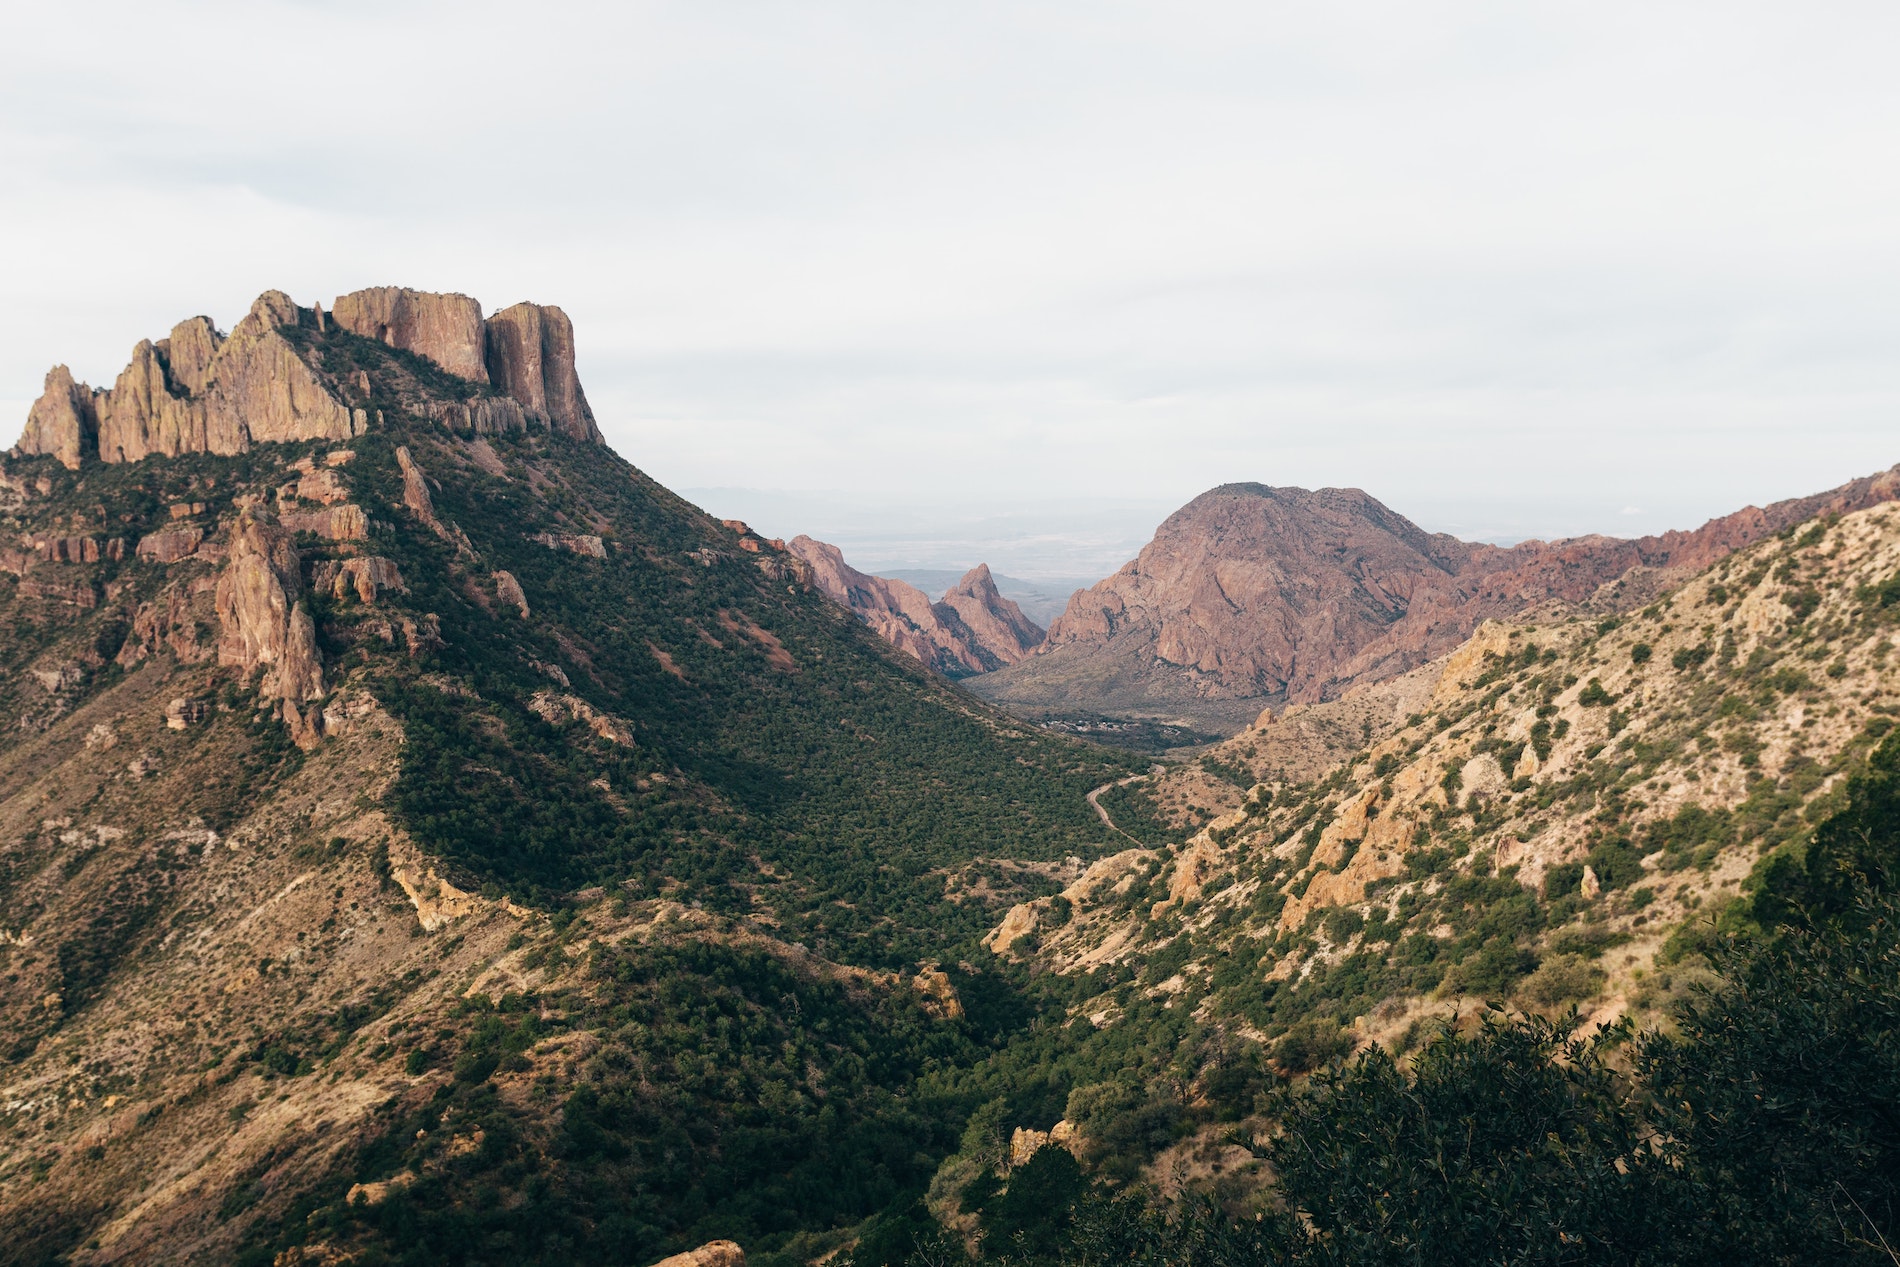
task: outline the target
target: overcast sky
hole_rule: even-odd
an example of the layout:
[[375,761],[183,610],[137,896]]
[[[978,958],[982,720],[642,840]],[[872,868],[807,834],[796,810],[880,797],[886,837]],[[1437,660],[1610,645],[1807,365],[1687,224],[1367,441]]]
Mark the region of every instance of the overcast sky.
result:
[[108,385],[135,341],[201,311],[227,329],[267,286],[309,303],[373,283],[466,291],[491,310],[524,298],[562,305],[576,320],[582,378],[613,446],[659,479],[783,517],[859,503],[875,538],[877,507],[1139,506],[1137,541],[1165,508],[1223,481],[1360,486],[1428,526],[1495,538],[1686,527],[1743,504],[1812,491],[1900,460],[1900,10],[1889,4],[1117,4],[774,4],[68,3],[10,9],[0,53],[0,402],[12,435],[52,362]]

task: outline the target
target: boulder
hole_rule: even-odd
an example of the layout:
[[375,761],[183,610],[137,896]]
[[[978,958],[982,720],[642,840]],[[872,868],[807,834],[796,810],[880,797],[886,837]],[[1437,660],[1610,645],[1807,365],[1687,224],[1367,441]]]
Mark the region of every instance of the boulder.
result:
[[489,381],[527,409],[545,416],[554,428],[578,440],[602,441],[576,372],[572,322],[559,307],[520,303],[494,314],[487,323],[486,360]]
[[503,602],[515,605],[524,619],[530,615],[530,608],[524,593],[516,577],[510,571],[500,570],[492,574],[498,597]]
[[485,359],[484,323],[479,302],[466,294],[422,292],[398,287],[375,287],[336,298],[331,314],[338,325],[351,332],[420,355],[452,374],[483,385],[489,382]]

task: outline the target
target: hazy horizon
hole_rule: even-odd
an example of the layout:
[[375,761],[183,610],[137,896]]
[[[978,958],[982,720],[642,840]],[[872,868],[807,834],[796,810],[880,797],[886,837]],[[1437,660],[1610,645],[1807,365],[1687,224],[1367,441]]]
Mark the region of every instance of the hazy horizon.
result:
[[[1887,64],[1900,12],[1867,3],[1796,12],[1783,6],[1502,8],[1488,4],[963,6],[942,12],[857,2],[748,7],[572,4],[526,13],[489,4],[112,3],[23,9],[0,53],[0,423],[10,441],[51,364],[109,386],[134,343],[199,312],[228,329],[266,287],[310,303],[378,283],[467,292],[492,311],[524,298],[563,306],[576,321],[580,373],[608,438],[628,458],[675,489],[834,490],[917,508],[981,503],[1007,519],[1053,505],[1176,505],[1223,481],[1363,488],[1424,526],[1482,540],[1659,531],[1837,484],[1900,460],[1900,170],[1888,160],[1900,120],[1900,81]],[[1049,542],[1043,567],[1108,556],[1146,510]],[[955,522],[889,527],[891,556],[956,554]],[[454,66],[454,77],[389,73],[389,67]]]

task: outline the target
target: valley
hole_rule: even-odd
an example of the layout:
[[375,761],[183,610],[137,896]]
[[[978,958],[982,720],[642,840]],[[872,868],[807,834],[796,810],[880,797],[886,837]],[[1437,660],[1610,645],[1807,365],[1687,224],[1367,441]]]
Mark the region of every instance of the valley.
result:
[[[381,287],[306,306],[268,291],[226,336],[205,316],[138,344],[110,390],[53,369],[0,478],[0,1261],[43,1263],[626,1263],[800,1265],[1545,1261],[1471,1250],[1520,1218],[1500,1192],[1545,1202],[1522,1244],[1611,1244],[1657,1210],[1622,1261],[1691,1262],[1758,1228],[1763,1262],[1833,1235],[1853,1262],[1876,1251],[1828,1222],[1835,1188],[1866,1204],[1900,1198],[1885,1136],[1857,1134],[1887,1092],[1893,800],[1900,760],[1900,468],[1660,537],[1479,545],[1424,532],[1362,491],[1225,484],[1181,508],[1138,556],[1040,627],[980,563],[932,597],[808,537],[774,540],[687,503],[608,448],[574,367],[576,332],[561,309]],[[1764,998],[1787,1015],[1789,1064],[1718,1034],[1761,1031]],[[1742,1137],[1764,1156],[1836,1160],[1743,1185]],[[1807,1108],[1769,1121],[1721,1097],[1745,1083]],[[1395,1122],[1440,1131],[1434,1171]],[[1439,1226],[1452,1189],[1476,1211],[1468,1228]],[[1814,1069],[1868,1071],[1840,1087]]]

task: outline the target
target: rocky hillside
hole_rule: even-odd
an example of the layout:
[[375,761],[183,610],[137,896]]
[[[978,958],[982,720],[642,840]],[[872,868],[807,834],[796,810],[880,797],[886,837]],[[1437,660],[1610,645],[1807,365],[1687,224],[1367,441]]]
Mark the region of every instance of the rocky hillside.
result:
[[[1799,858],[1810,828],[1841,806],[1843,783],[1900,719],[1900,504],[1813,519],[1735,553],[1625,618],[1485,623],[1466,644],[1399,680],[1269,719],[1188,767],[1129,784],[1121,807],[1180,822],[1179,802],[1225,802],[1212,822],[1096,862],[1061,894],[1017,905],[987,939],[997,955],[1033,964],[1071,984],[1069,1014],[1092,1029],[1080,1048],[1141,1046],[1140,1032],[1190,1017],[1205,1053],[1236,1041],[1259,1044],[1282,1073],[1295,1073],[1374,1040],[1403,1052],[1433,1018],[1496,999],[1550,1014],[1576,1004],[1592,1022],[1628,1015],[1666,1025],[1671,1003],[1708,974],[1711,938],[1749,922],[1754,905]],[[1071,1096],[1072,1109],[1124,1093]]]
[[685,504],[599,444],[560,310],[523,304],[488,317],[468,298],[377,289],[308,308],[270,292],[227,336],[201,318],[139,348],[113,388],[98,392],[55,370],[0,487],[0,1229],[11,1261],[484,1261],[645,1263],[724,1235],[768,1264],[806,1261],[867,1215],[923,1184],[953,1139],[962,1104],[942,1073],[980,1062],[1028,1020],[995,974],[961,966],[999,909],[1062,884],[1108,847],[1086,793],[1132,770],[1111,754],[1028,728],[969,699],[888,646],[813,588],[802,560]]
[[978,564],[936,602],[906,581],[869,575],[849,566],[837,547],[800,534],[786,547],[810,566],[814,585],[856,615],[880,636],[947,678],[961,678],[993,671],[1022,660],[1042,643],[1045,632],[1025,617],[1017,604],[999,594],[987,564]]
[[1630,610],[1730,552],[1819,514],[1849,512],[1900,496],[1900,467],[1818,495],[1742,510],[1694,530],[1632,540],[1592,537],[1500,548],[1427,533],[1360,490],[1276,488],[1255,484],[1224,485],[1195,499],[1162,524],[1151,543],[1121,571],[1073,597],[1037,655],[971,684],[971,689],[1028,717],[1096,716],[1167,722],[1218,735],[1232,735],[1264,709],[1336,698],[1354,685],[1396,677],[1457,646],[1484,620],[1509,618],[1545,602],[1588,603],[1606,613]]

